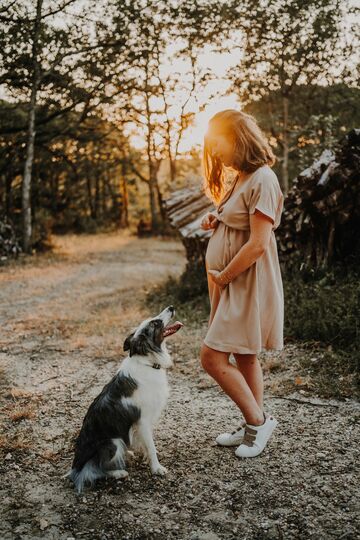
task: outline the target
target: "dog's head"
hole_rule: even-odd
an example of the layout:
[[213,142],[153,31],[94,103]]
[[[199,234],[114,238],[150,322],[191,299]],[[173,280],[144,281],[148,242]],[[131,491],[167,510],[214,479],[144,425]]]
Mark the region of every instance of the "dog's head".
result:
[[170,305],[155,317],[147,319],[140,324],[136,330],[129,334],[125,340],[123,345],[124,351],[130,350],[129,356],[133,356],[135,354],[146,356],[155,353],[161,353],[163,350],[162,345],[165,338],[177,332],[183,325],[179,320],[170,325],[170,322],[175,313],[174,307]]

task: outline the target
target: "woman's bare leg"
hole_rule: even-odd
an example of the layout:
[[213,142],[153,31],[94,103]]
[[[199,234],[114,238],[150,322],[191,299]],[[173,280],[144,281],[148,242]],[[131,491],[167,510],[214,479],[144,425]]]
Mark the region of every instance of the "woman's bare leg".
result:
[[259,360],[255,354],[245,354],[233,353],[235,359],[239,370],[240,370],[253,394],[261,410],[263,410],[263,395],[264,389],[263,374],[261,366]]
[[207,373],[216,380],[225,392],[237,405],[240,409],[247,423],[253,425],[260,425],[264,423],[264,418],[262,410],[259,406],[249,386],[240,370],[236,367],[229,363],[229,357],[230,353],[221,352],[208,347],[204,342],[201,348],[200,356],[202,365]]

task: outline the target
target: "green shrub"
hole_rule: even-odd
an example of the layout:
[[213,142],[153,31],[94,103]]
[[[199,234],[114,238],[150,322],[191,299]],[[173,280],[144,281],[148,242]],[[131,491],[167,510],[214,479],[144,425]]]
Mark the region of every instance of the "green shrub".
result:
[[321,352],[315,363],[311,358],[312,354],[301,358],[301,365],[316,379],[318,390],[322,396],[329,397],[354,396],[359,395],[360,333],[360,283],[358,270],[354,267],[348,269],[338,266],[331,269],[320,269],[316,271],[307,270],[283,276],[285,303],[285,319],[284,332],[285,336],[304,341],[311,345],[316,346]]
[[313,275],[297,273],[283,276],[285,303],[285,334],[306,341],[310,340],[321,341],[335,349],[351,351],[355,353],[360,349],[360,330],[359,326],[360,314],[360,285],[359,276],[355,269],[347,270],[339,268],[320,271]]

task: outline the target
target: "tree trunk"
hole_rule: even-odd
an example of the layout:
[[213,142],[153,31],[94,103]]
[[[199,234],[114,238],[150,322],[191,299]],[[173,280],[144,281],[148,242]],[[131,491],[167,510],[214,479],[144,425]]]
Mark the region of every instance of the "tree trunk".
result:
[[121,218],[120,223],[121,227],[129,227],[128,201],[128,192],[127,188],[126,175],[127,169],[126,164],[124,160],[122,160],[121,169],[121,187],[122,203],[122,207]]
[[38,61],[38,42],[40,27],[42,6],[43,0],[37,0],[36,18],[34,24],[33,42],[32,51],[33,73],[33,78],[31,90],[30,105],[28,124],[26,156],[22,186],[22,209],[23,231],[23,248],[25,252],[30,252],[31,248],[32,222],[31,199],[31,191],[32,169],[34,157],[35,133],[35,113],[40,71]]
[[285,196],[289,189],[289,173],[288,169],[289,161],[289,151],[288,128],[288,114],[289,100],[287,96],[283,96],[283,150],[282,173],[282,182]]
[[90,215],[92,219],[95,219],[95,214],[94,203],[92,193],[92,185],[91,174],[88,168],[87,167],[86,178],[87,191],[88,199],[88,206],[90,211]]
[[150,178],[148,184],[149,188],[150,206],[151,214],[152,228],[153,232],[158,231],[159,225],[156,200],[157,199],[156,194],[156,183],[154,182],[154,178]]
[[158,206],[159,206],[161,218],[162,218],[163,226],[165,225],[166,218],[166,214],[163,202],[163,200],[162,196],[158,182],[156,184],[157,194]]
[[151,217],[152,230],[157,231],[159,226],[157,209],[156,200],[156,173],[153,161],[153,154],[152,150],[153,140],[152,117],[150,106],[150,99],[149,94],[147,89],[148,77],[148,66],[146,66],[146,79],[145,100],[147,123],[147,152],[148,162],[149,180],[148,184],[149,190],[149,197]]
[[107,202],[108,192],[109,191],[107,186],[109,185],[109,173],[108,169],[105,169],[101,177],[101,200],[102,216],[104,220],[108,220],[108,206]]
[[94,207],[94,217],[96,221],[99,218],[100,202],[100,185],[99,170],[95,168],[94,182],[95,186]]
[[12,210],[13,203],[12,190],[12,183],[13,177],[10,171],[9,173],[5,175],[5,213],[6,217],[10,217]]

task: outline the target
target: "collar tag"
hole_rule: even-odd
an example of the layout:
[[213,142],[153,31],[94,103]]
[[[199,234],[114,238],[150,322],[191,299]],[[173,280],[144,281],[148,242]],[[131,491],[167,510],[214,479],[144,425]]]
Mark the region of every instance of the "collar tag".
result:
[[161,367],[161,365],[157,363],[156,363],[151,366],[155,369],[160,369]]

